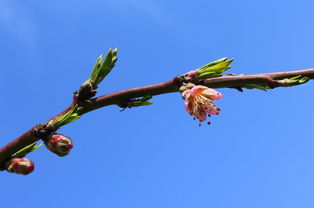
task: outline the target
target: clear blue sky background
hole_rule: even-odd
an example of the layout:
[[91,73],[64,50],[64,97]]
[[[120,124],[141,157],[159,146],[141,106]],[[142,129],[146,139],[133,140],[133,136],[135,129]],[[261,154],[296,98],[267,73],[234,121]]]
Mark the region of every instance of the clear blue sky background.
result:
[[[68,157],[60,158],[42,148],[28,156],[36,163],[36,171],[28,177],[1,172],[0,185],[1,207],[53,208],[57,207],[130,208],[295,208],[314,208],[314,191],[313,82],[293,88],[277,89],[265,93],[257,90],[246,90],[243,94],[231,89],[223,89],[224,98],[216,102],[222,110],[221,115],[212,117],[212,126],[200,126],[184,111],[183,102],[178,93],[164,95],[153,98],[154,105],[120,112],[118,107],[112,106],[89,113],[77,121],[61,129],[60,133],[71,136],[76,146]],[[309,68],[314,66],[314,52],[313,1],[271,0],[256,1],[232,0],[157,1],[147,0],[36,1],[0,0],[0,21],[1,117],[0,146],[4,145],[38,123],[43,122],[60,111],[70,103],[72,94],[88,76],[98,55],[107,51],[111,47],[119,47],[119,59],[116,67],[99,88],[99,93],[103,94],[123,89],[164,81],[214,60],[226,56],[236,58],[229,73],[248,74]]]

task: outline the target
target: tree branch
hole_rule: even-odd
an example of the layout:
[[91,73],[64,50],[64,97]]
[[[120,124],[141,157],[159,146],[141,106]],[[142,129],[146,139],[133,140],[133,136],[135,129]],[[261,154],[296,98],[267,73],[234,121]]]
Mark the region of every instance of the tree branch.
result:
[[[75,95],[72,104],[61,113],[41,125],[37,125],[16,139],[4,146],[0,150],[0,167],[16,152],[25,147],[41,139],[41,135],[38,130],[38,126],[42,126],[47,124],[51,121],[71,110],[74,105],[81,107],[80,113],[81,115],[100,108],[110,105],[117,105],[121,106],[122,103],[131,99],[146,96],[153,96],[168,93],[177,92],[181,84],[177,77],[172,80],[161,83],[134,88],[124,90],[115,92],[102,96],[96,98],[83,101],[78,101],[76,93]],[[197,84],[201,84],[213,88],[234,88],[239,89],[247,87],[251,85],[264,85],[269,88],[284,87],[292,86],[280,82],[280,80],[301,75],[310,79],[314,79],[314,68],[309,69],[283,72],[269,73],[250,75],[224,75],[224,76],[207,79]]]

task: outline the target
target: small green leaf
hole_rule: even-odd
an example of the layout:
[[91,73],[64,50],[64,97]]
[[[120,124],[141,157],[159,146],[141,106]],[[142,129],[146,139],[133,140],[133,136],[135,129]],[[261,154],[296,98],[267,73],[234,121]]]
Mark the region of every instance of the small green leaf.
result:
[[56,128],[58,128],[64,125],[72,122],[75,121],[80,118],[79,111],[80,107],[79,109],[78,105],[74,105],[76,106],[73,106],[71,110],[70,110],[66,113],[62,115],[56,119],[50,122],[48,125],[50,125]]
[[146,95],[148,96],[144,96],[144,97],[139,99],[139,101],[147,101],[151,99],[153,97],[150,95]]
[[225,71],[230,68],[229,66],[234,59],[230,59],[230,60],[219,63],[213,66],[207,67],[203,69],[202,68],[202,72],[210,72],[221,73]]
[[62,126],[69,123],[73,122],[79,119],[81,117],[75,113],[76,114],[73,114],[67,118],[63,124],[62,125]]
[[126,107],[130,108],[134,107],[145,106],[153,104],[153,102],[148,101],[153,97],[149,95],[146,96],[142,97],[143,98],[132,99],[128,101],[128,106]]
[[211,78],[216,76],[216,73],[214,72],[205,72],[207,73],[203,73],[198,76],[199,79],[204,79]]
[[197,79],[201,80],[210,78],[215,77],[222,76],[222,73],[232,67],[230,65],[234,59],[227,60],[227,58],[221,58],[221,59],[214,61],[205,65],[196,70],[197,74]]
[[36,142],[35,142],[33,143],[32,144],[25,147],[12,155],[12,157],[16,157],[21,158],[34,151],[39,148],[42,144],[41,142],[39,145],[35,146],[36,144]]
[[308,77],[304,77],[300,79],[299,82],[301,84],[303,84],[309,81],[310,79]]
[[269,87],[265,85],[251,84],[250,85],[246,85],[245,88],[250,89],[257,89],[265,91],[267,91],[267,89],[271,89]]
[[96,80],[97,78],[98,73],[99,75],[99,71],[101,64],[103,56],[104,55],[100,55],[97,59],[92,71],[92,74],[91,74],[89,79],[92,80]]
[[90,80],[97,86],[110,72],[115,65],[115,64],[117,60],[117,55],[118,49],[116,48],[113,50],[110,48],[105,58],[103,60],[103,55],[100,55],[96,61],[93,70],[89,79]]
[[117,56],[118,48],[115,48],[112,52],[113,56],[116,57]]
[[203,68],[207,68],[215,65],[225,61],[229,58],[225,57],[220,59],[219,59],[209,63],[199,68],[201,71]]
[[134,106],[134,107],[145,106],[153,104],[153,102],[147,101],[139,103],[135,105]]
[[308,77],[304,77],[301,75],[300,75],[293,77],[284,79],[282,80],[278,80],[279,83],[284,84],[290,86],[294,86],[303,84],[309,81],[309,78]]
[[286,79],[290,80],[298,80],[303,76],[301,75],[297,75],[297,76],[289,78]]

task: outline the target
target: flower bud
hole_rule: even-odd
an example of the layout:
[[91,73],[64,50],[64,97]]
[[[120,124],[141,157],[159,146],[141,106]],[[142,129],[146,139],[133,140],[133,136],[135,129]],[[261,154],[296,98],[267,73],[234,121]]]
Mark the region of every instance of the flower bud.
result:
[[86,100],[90,98],[95,96],[97,92],[96,89],[97,89],[97,85],[96,85],[90,80],[88,80],[84,82],[81,86],[79,92],[79,99]]
[[26,175],[32,172],[33,172],[34,168],[34,163],[30,160],[26,158],[13,158],[8,161],[6,165],[7,167],[7,171],[12,173],[23,174],[21,175]]
[[61,134],[53,134],[49,136],[45,142],[46,147],[52,152],[62,157],[67,155],[73,147],[73,144],[71,139]]
[[197,71],[191,71],[187,73],[187,77],[188,77],[192,78],[197,77]]

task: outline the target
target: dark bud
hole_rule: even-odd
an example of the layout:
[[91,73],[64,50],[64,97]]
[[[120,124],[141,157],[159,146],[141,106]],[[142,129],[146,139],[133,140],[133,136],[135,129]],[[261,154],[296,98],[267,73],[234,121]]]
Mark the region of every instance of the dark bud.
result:
[[92,81],[88,80],[84,82],[81,86],[79,91],[78,98],[81,100],[86,100],[91,98],[95,96],[97,92],[97,90],[96,92],[97,87]]

